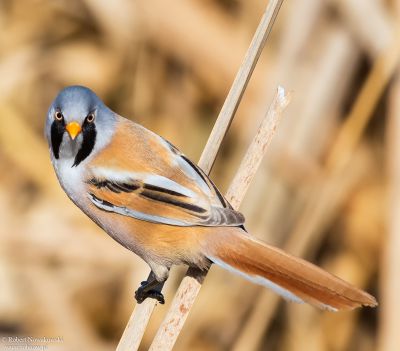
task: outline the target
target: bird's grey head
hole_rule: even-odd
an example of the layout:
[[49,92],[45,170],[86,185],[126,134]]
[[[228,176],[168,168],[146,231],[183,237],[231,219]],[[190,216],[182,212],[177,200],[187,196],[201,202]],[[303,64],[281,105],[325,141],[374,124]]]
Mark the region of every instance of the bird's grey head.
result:
[[89,156],[95,153],[109,142],[114,128],[116,118],[114,113],[108,108],[104,104],[92,90],[82,86],[70,86],[61,90],[51,105],[48,112],[46,123],[46,135],[52,153],[55,160],[71,160],[71,166],[77,166]]

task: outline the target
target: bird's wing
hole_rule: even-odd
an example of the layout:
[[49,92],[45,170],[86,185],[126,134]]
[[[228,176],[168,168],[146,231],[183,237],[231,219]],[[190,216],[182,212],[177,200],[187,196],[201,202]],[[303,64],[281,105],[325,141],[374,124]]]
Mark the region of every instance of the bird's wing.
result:
[[244,224],[244,217],[241,213],[234,211],[205,173],[181,153],[172,145],[157,135],[140,126],[128,121],[121,121],[110,145],[101,152],[90,164],[86,180],[88,188],[88,195],[93,204],[103,210],[112,212],[142,220],[156,223],[179,226],[238,226]]

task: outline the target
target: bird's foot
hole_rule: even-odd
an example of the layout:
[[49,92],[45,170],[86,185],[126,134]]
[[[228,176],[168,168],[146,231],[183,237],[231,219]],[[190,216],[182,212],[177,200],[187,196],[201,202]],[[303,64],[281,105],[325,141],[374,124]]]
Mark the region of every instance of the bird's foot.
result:
[[137,289],[135,293],[135,298],[138,304],[142,303],[146,298],[152,298],[157,300],[160,304],[164,304],[165,300],[163,294],[159,291],[155,289],[148,289],[150,284],[146,281],[142,282],[141,281],[141,286]]

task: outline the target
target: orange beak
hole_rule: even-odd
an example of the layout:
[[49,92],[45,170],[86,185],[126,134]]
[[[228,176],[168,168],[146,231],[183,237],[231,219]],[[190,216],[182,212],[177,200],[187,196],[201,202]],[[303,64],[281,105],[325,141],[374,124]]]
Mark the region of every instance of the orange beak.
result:
[[81,131],[81,126],[76,122],[70,122],[66,127],[66,129],[70,136],[72,140],[76,140],[75,139],[79,134]]

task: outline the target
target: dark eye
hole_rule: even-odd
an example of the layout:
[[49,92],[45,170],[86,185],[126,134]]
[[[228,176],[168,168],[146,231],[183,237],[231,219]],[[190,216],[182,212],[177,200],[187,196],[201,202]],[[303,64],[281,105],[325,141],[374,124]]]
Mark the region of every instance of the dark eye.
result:
[[91,123],[95,120],[95,116],[94,113],[89,113],[87,117],[86,116],[86,121],[90,123]]
[[60,111],[56,111],[54,115],[54,118],[58,121],[62,121],[63,119],[63,115]]

